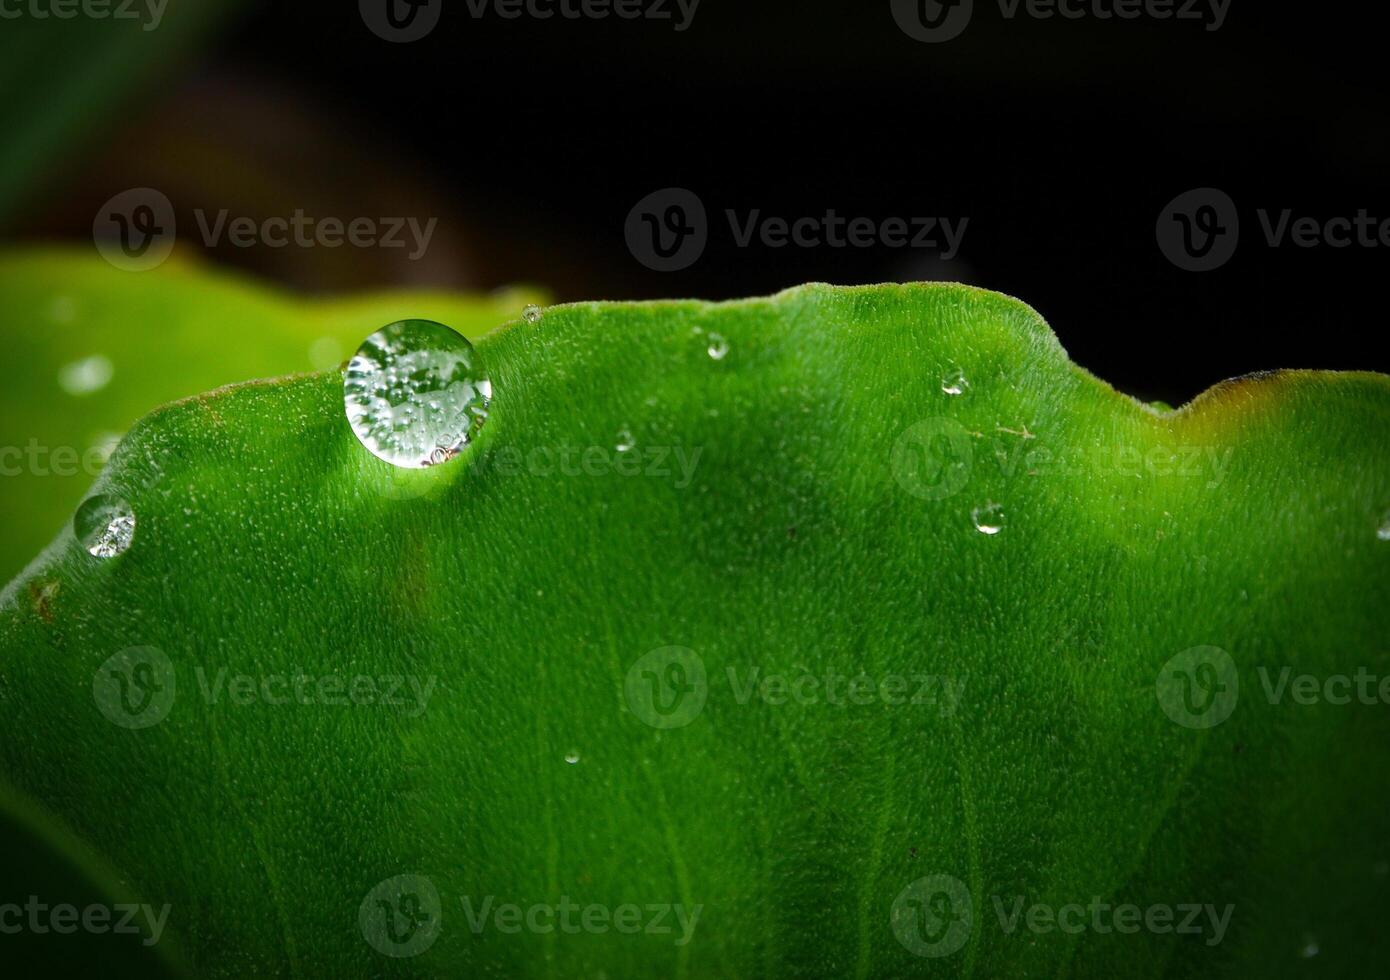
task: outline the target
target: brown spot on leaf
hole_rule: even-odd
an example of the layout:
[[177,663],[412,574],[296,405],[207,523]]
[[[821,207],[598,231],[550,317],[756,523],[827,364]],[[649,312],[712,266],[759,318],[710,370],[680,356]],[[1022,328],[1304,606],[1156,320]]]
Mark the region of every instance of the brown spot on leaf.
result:
[[35,614],[47,624],[52,624],[54,617],[53,605],[60,590],[60,584],[57,580],[42,583],[32,582],[29,586],[29,593],[32,607]]

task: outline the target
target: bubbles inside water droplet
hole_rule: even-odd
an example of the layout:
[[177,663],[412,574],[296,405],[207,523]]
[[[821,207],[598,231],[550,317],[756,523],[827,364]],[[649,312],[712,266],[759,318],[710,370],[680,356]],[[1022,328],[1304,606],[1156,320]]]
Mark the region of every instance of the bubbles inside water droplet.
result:
[[971,515],[973,524],[977,531],[987,535],[996,535],[1005,527],[1006,519],[1002,505],[988,501],[985,505],[973,509]]
[[575,750],[570,750],[564,757],[566,763],[573,765],[573,764],[577,764],[580,759],[579,753]]
[[344,379],[345,409],[349,423],[360,442],[374,455],[396,466],[416,469],[452,460],[485,423],[492,394],[492,385],[484,373],[477,352],[465,338],[442,324],[423,319],[396,322],[369,336],[350,361]]
[[942,379],[941,388],[944,393],[954,396],[963,394],[969,387],[969,382],[962,370],[957,368],[946,374]]
[[60,385],[69,395],[82,396],[94,393],[105,387],[113,377],[114,371],[112,363],[107,357],[97,354],[68,364],[59,369],[58,380]]
[[624,428],[618,431],[615,450],[622,453],[631,451],[635,446],[635,440],[629,428]]
[[707,337],[708,343],[707,352],[709,357],[715,360],[721,360],[729,353],[730,345],[726,338],[721,334],[714,332],[710,332]]
[[522,317],[529,323],[534,323],[538,322],[542,319],[543,313],[542,309],[536,305],[527,305],[523,310]]
[[136,524],[134,512],[125,500],[116,495],[98,495],[88,499],[81,504],[74,518],[74,533],[82,545],[92,556],[105,559],[118,556],[129,548],[133,540]]

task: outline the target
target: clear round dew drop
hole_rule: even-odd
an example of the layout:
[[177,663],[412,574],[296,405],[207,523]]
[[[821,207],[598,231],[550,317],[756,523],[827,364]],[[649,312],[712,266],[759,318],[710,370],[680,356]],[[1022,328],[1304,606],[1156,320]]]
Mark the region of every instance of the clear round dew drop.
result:
[[123,498],[113,495],[99,495],[87,499],[80,506],[74,518],[74,532],[81,545],[94,557],[105,559],[113,558],[125,552],[133,541],[136,525],[135,515],[131,507]]
[[711,331],[708,335],[708,342],[707,353],[710,358],[717,361],[722,359],[729,353],[730,347],[729,343],[723,335]]
[[485,422],[492,395],[492,384],[483,371],[478,353],[467,339],[443,324],[426,320],[404,320],[388,325],[367,338],[348,364],[344,380],[344,397],[347,419],[359,441],[378,458],[399,467],[416,469],[443,463],[459,454]]
[[620,453],[625,453],[631,451],[635,446],[635,439],[630,429],[624,428],[618,431],[616,441],[615,450]]
[[577,750],[571,750],[565,755],[564,760],[567,764],[573,765],[578,763],[580,760],[580,756]]
[[941,389],[945,394],[955,396],[963,394],[969,387],[969,382],[964,373],[959,369],[954,369],[942,378]]
[[522,316],[529,323],[537,323],[542,319],[543,313],[542,309],[536,305],[528,305],[523,309]]
[[971,515],[973,524],[976,530],[987,535],[996,535],[1003,529],[1006,523],[1006,518],[1002,505],[988,501],[985,505],[973,509]]

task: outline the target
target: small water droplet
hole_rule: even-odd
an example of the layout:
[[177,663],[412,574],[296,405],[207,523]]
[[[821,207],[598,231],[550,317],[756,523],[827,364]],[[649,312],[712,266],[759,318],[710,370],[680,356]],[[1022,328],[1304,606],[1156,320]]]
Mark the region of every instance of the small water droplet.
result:
[[118,496],[106,494],[89,498],[81,504],[74,518],[74,531],[80,543],[92,556],[105,559],[118,556],[129,548],[133,540],[136,524],[134,512],[126,501]]
[[1390,541],[1390,512],[1387,512],[1383,519],[1381,524],[1377,531],[1377,536],[1379,540],[1386,541]]
[[537,305],[532,304],[525,307],[522,314],[523,318],[529,323],[537,323],[542,319],[543,313],[542,309]]
[[578,751],[574,750],[570,750],[564,757],[566,763],[573,765],[573,764],[577,764],[580,759]]
[[721,360],[729,353],[730,345],[726,338],[721,334],[711,331],[708,335],[708,343],[707,352],[709,357],[715,360]]
[[981,533],[988,535],[998,534],[1004,527],[1006,523],[1006,518],[1002,505],[988,501],[985,505],[973,509],[971,515],[974,526]]
[[1304,939],[1304,943],[1299,952],[1301,957],[1306,959],[1310,959],[1317,956],[1321,950],[1317,938],[1310,934],[1305,934]]
[[67,364],[60,369],[58,379],[60,385],[69,395],[80,396],[92,394],[104,388],[112,379],[114,372],[113,364],[107,357],[98,354]]
[[942,379],[941,388],[944,393],[954,396],[963,394],[970,386],[969,382],[962,370],[956,368],[946,374]]
[[343,381],[346,416],[359,441],[377,457],[402,468],[423,468],[452,459],[485,423],[492,394],[491,382],[483,372],[479,356],[469,341],[445,325],[425,320],[409,320],[393,323],[368,337],[350,361]]
[[623,428],[618,432],[616,445],[615,447],[616,451],[622,453],[631,451],[635,445],[635,440],[629,428]]

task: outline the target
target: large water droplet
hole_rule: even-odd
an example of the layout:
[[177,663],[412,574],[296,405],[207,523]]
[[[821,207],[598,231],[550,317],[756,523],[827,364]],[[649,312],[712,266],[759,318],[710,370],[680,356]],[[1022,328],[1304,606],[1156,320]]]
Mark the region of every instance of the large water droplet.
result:
[[971,514],[974,527],[980,532],[987,535],[996,535],[1005,527],[1006,517],[1002,505],[988,501],[985,505],[973,509]]
[[954,396],[963,394],[969,387],[969,382],[963,371],[957,368],[947,373],[942,379],[941,388],[944,393]]
[[421,468],[449,460],[470,442],[485,421],[492,394],[491,382],[483,372],[478,354],[468,340],[442,324],[425,320],[406,320],[391,324],[367,338],[349,363],[344,380],[345,409],[349,423],[360,442],[376,456],[398,467]]
[[80,506],[74,518],[74,531],[80,543],[92,556],[105,559],[118,556],[129,548],[133,540],[136,524],[134,512],[123,498],[113,495],[99,495],[87,499]]
[[721,334],[711,331],[708,335],[708,343],[707,352],[709,357],[715,360],[721,360],[729,353],[730,345],[726,338]]
[[522,317],[529,323],[537,323],[542,319],[543,313],[541,307],[534,305],[527,305],[523,310]]
[[69,395],[82,396],[94,393],[105,387],[110,381],[114,373],[112,362],[106,357],[98,354],[67,364],[60,369],[58,379],[60,385]]

